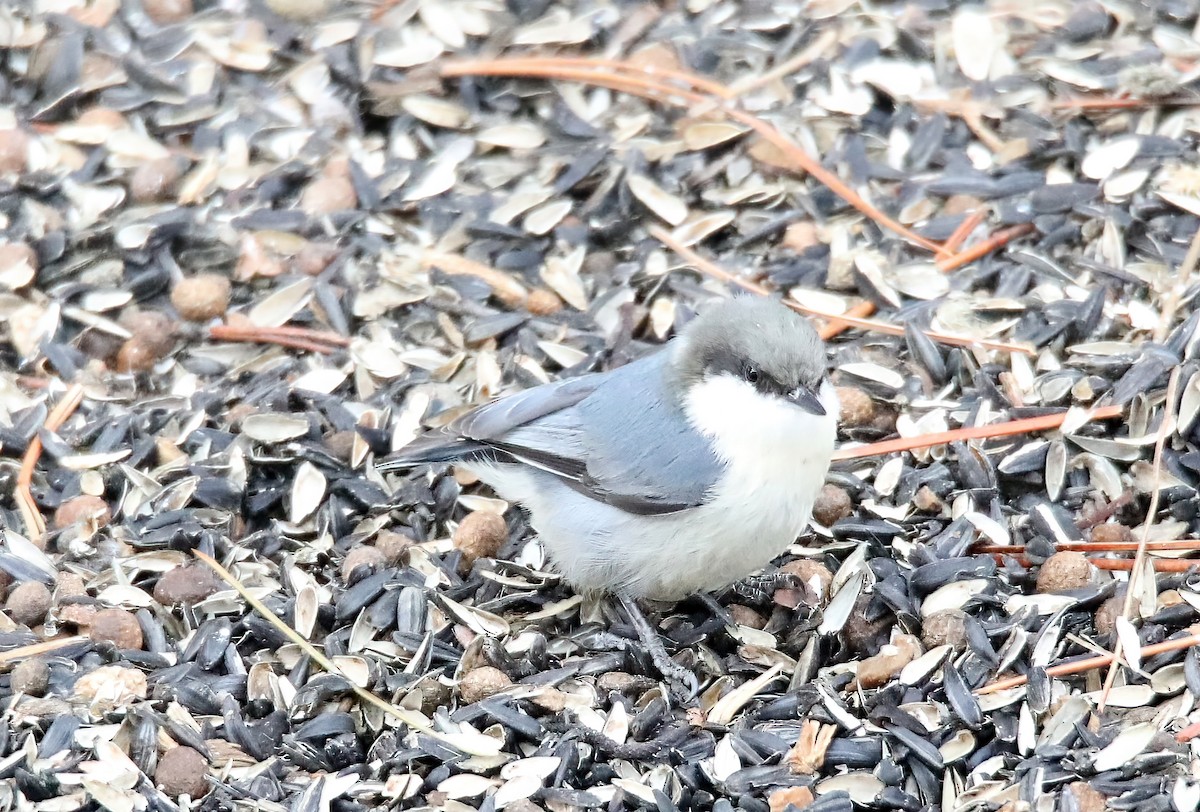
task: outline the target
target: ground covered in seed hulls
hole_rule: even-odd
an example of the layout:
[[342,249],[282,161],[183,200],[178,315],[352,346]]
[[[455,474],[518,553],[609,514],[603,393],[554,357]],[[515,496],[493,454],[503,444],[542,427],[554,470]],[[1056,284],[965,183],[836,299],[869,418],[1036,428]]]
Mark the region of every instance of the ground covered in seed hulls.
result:
[[[1200,587],[1189,556],[1197,548],[1200,386],[1191,242],[1200,224],[1197,2],[955,4],[688,0],[681,4],[472,0],[202,2],[198,0],[40,0],[0,8],[0,358],[0,808],[21,810],[330,809],[709,809],[1196,810]],[[707,300],[732,291],[727,274],[822,313],[874,317],[873,323],[821,320],[843,399],[841,450],[809,532],[756,583],[652,614],[673,655],[702,679],[703,693],[684,704],[667,693],[625,618],[581,600],[556,581],[518,512],[448,469],[380,477],[372,461],[473,403],[546,380],[619,365],[663,342]],[[863,444],[1028,418],[1042,428],[994,438],[942,437],[907,449]]]

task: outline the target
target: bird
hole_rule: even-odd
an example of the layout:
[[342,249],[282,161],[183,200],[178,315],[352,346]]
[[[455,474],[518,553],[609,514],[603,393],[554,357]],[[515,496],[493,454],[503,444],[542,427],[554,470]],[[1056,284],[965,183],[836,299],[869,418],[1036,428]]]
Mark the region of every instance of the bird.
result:
[[447,462],[472,473],[503,499],[523,507],[554,568],[580,594],[614,595],[621,601],[663,675],[692,683],[669,658],[637,608],[636,600],[676,601],[697,593],[709,594],[749,576],[786,550],[807,527],[816,497],[824,484],[835,446],[839,403],[830,378],[823,341],[808,320],[772,297],[736,296],[704,308],[661,348],[622,366],[547,383],[494,400],[418,437],[376,466],[381,472]]

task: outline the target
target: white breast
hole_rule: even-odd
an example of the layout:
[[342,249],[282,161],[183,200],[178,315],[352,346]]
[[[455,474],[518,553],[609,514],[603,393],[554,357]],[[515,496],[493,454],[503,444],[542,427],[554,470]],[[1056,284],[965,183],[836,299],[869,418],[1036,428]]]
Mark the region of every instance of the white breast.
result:
[[812,415],[781,399],[764,396],[744,381],[728,376],[716,376],[696,385],[687,398],[685,409],[694,426],[712,440],[715,452],[728,464],[726,474],[718,484],[712,501],[702,509],[708,546],[703,556],[711,566],[722,568],[721,575],[736,570],[739,578],[761,567],[780,554],[807,526],[815,499],[824,482],[835,443],[838,403],[833,387],[827,382],[818,394],[827,412],[824,416]]

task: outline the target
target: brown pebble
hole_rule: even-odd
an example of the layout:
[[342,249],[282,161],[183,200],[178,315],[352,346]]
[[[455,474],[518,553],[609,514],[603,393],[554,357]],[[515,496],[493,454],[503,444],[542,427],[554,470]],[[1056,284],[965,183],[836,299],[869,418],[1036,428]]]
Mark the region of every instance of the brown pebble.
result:
[[38,266],[37,256],[32,247],[22,242],[0,243],[0,289],[15,290],[23,288],[28,285],[34,280]]
[[94,528],[101,528],[107,526],[111,520],[110,508],[105,500],[99,497],[85,494],[73,497],[63,502],[54,513],[54,523],[57,528],[65,528],[79,523],[86,522]]
[[789,808],[802,809],[813,803],[814,795],[808,787],[800,786],[779,788],[769,795],[768,802],[770,812],[786,812]]
[[15,128],[0,129],[0,172],[22,173],[27,168],[28,156],[29,135],[23,130]]
[[193,0],[143,0],[142,6],[146,14],[156,23],[160,25],[168,25],[180,22],[193,15]]
[[567,700],[567,695],[559,689],[552,687],[547,687],[534,696],[530,697],[530,700],[539,707],[551,713],[556,714],[561,713],[566,708]]
[[859,428],[870,425],[876,414],[876,404],[869,394],[860,387],[836,387],[836,392],[840,405],[840,414],[839,423],[846,428]]
[[386,561],[390,564],[403,564],[407,560],[409,548],[416,542],[408,536],[398,532],[387,530],[382,530],[376,536],[374,544],[375,548],[382,552]]
[[228,308],[232,292],[231,283],[228,277],[217,273],[203,273],[177,281],[170,294],[170,301],[182,317],[190,321],[203,322],[223,316]]
[[324,443],[327,450],[339,460],[346,463],[350,461],[356,434],[353,430],[343,430],[330,433],[324,437]]
[[170,156],[141,163],[134,171],[129,180],[130,195],[134,202],[144,204],[155,202],[163,199],[171,194],[182,175],[181,162],[174,157]]
[[5,594],[12,583],[12,577],[5,570],[0,570],[0,597]]
[[10,592],[5,607],[9,614],[15,622],[31,628],[43,622],[51,605],[51,592],[45,584],[37,581],[27,581],[19,584]]
[[923,620],[922,629],[922,642],[926,648],[930,649],[943,645],[949,645],[958,650],[965,648],[967,641],[967,634],[965,622],[967,617],[966,613],[958,609],[946,609],[933,614]]
[[775,603],[790,608],[805,605],[815,606],[824,604],[827,599],[833,576],[829,569],[822,563],[814,559],[800,558],[786,563],[780,567],[780,572],[797,576],[804,585],[804,590],[783,589],[777,590],[774,596]]
[[813,519],[824,527],[830,527],[838,521],[851,515],[853,511],[852,502],[850,496],[846,490],[836,485],[826,484],[822,488],[815,501],[812,509]]
[[858,666],[855,679],[857,686],[870,689],[882,686],[898,675],[905,665],[911,662],[922,653],[920,641],[912,635],[899,635],[891,644],[883,647],[880,653],[862,660]]
[[153,345],[139,338],[135,337],[126,341],[122,346],[117,355],[116,366],[117,371],[124,373],[143,372],[149,371],[161,357]]
[[194,563],[178,566],[162,574],[155,585],[153,594],[156,601],[165,608],[180,605],[191,606],[210,596],[221,588],[221,582],[207,565],[200,563]]
[[464,704],[473,704],[494,695],[512,685],[511,679],[502,671],[492,666],[482,666],[467,673],[458,684],[459,694]]
[[118,322],[133,334],[134,338],[139,340],[143,346],[153,354],[155,359],[163,357],[174,348],[178,327],[177,320],[159,311],[130,308],[119,317]]
[[974,211],[980,208],[984,205],[983,201],[978,198],[972,196],[960,194],[956,194],[948,197],[942,207],[940,214],[943,215],[966,214]]
[[647,678],[620,671],[612,671],[601,674],[597,679],[597,688],[604,693],[616,692],[621,693],[630,692],[643,687],[648,688],[655,684]]
[[124,343],[123,339],[108,332],[97,329],[85,329],[79,336],[78,344],[79,348],[87,357],[102,361],[111,367]]
[[29,696],[40,697],[44,695],[49,685],[50,671],[46,662],[41,657],[30,657],[17,664],[12,670],[10,675],[11,689],[13,693],[22,693]]
[[495,512],[480,510],[468,514],[457,527],[453,535],[453,546],[462,552],[462,560],[464,568],[469,568],[478,558],[494,557],[508,538],[507,526],[503,517]]
[[545,316],[553,315],[561,310],[562,302],[556,294],[543,288],[534,288],[526,299],[526,309],[534,315]]
[[324,271],[337,256],[341,249],[336,244],[326,243],[308,242],[297,252],[293,260],[293,266],[297,272],[312,276],[318,275]]
[[763,615],[752,608],[741,604],[732,604],[727,608],[734,622],[738,625],[756,629],[763,629],[766,625],[767,620]]
[[881,407],[877,405],[875,414],[869,424],[865,427],[881,435],[890,435],[895,433],[898,419],[898,412],[890,407]]
[[801,253],[814,246],[820,244],[820,240],[817,226],[812,221],[801,221],[792,224],[786,228],[782,241],[783,246],[796,252]]
[[374,572],[386,565],[387,559],[384,553],[375,547],[364,545],[358,545],[350,550],[343,560],[342,573],[343,581],[349,582],[352,574],[361,568],[366,572]]
[[874,654],[886,640],[894,624],[894,618],[891,612],[882,611],[877,618],[872,614],[873,619],[867,620],[868,608],[872,602],[872,596],[864,592],[858,598],[842,631],[842,637],[850,649],[860,654]]
[[1124,602],[1124,596],[1113,596],[1103,602],[1094,613],[1094,626],[1097,634],[1104,637],[1111,637],[1115,630],[1117,618],[1123,614]]
[[210,789],[207,781],[208,763],[204,756],[192,748],[184,746],[176,746],[163,754],[159,759],[154,775],[155,782],[168,796],[175,798],[182,795],[186,795],[193,799],[203,797]]
[[329,160],[324,168],[303,190],[300,200],[300,208],[311,216],[320,216],[353,209],[357,206],[357,196],[350,178],[348,158],[336,157]]
[[119,649],[141,650],[143,643],[143,636],[141,628],[135,616],[124,609],[113,608],[98,611],[92,622],[89,634],[91,640],[95,642],[109,642]]
[[55,614],[59,623],[85,630],[91,626],[100,610],[100,606],[91,597],[81,599],[73,599],[68,602],[63,602],[56,610]]
[[1058,552],[1049,557],[1041,566],[1036,581],[1036,588],[1039,593],[1053,593],[1069,591],[1086,587],[1092,582],[1094,568],[1082,552]]
[[1068,784],[1068,790],[1074,795],[1079,812],[1103,812],[1107,807],[1105,796],[1084,781],[1076,781]]
[[1133,532],[1129,527],[1118,523],[1108,523],[1098,525],[1092,528],[1090,534],[1091,542],[1100,544],[1127,543],[1134,541]]
[[915,494],[913,500],[913,504],[917,510],[928,513],[939,513],[943,510],[944,504],[939,496],[931,489],[926,485],[922,485]]

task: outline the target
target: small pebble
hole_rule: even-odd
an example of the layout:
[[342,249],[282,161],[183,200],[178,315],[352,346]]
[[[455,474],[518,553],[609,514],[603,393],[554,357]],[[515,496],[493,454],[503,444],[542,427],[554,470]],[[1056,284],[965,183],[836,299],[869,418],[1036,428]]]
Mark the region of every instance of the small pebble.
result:
[[1058,552],[1048,558],[1042,565],[1037,575],[1036,588],[1039,593],[1059,593],[1083,588],[1091,584],[1094,574],[1094,568],[1082,552]]
[[5,607],[9,614],[16,623],[32,628],[43,622],[51,605],[51,593],[47,586],[37,581],[27,581],[19,584],[10,592]]
[[768,798],[769,812],[787,812],[788,808],[802,809],[813,803],[814,796],[811,790],[803,785],[778,789],[772,792]]
[[874,654],[887,637],[895,623],[893,615],[885,610],[874,620],[868,620],[866,613],[872,601],[872,595],[863,592],[858,598],[842,631],[842,638],[850,649],[860,654]]
[[124,373],[145,372],[150,371],[162,356],[158,351],[153,343],[135,336],[127,340],[121,347],[117,355],[116,366],[117,371]]
[[823,605],[827,600],[833,576],[829,569],[818,560],[806,558],[800,558],[783,564],[780,568],[780,572],[797,576],[805,585],[807,594],[791,589],[777,589],[774,598],[777,604],[793,609],[802,604],[813,605]]
[[467,673],[458,684],[459,694],[464,704],[473,704],[504,690],[513,684],[511,680],[503,671],[491,666],[482,666]]
[[107,502],[100,497],[88,495],[80,495],[64,501],[56,510],[54,516],[54,525],[61,529],[85,522],[98,529],[107,526],[111,520],[111,512]]
[[383,552],[375,547],[360,544],[349,551],[343,560],[342,573],[343,581],[349,582],[352,574],[361,568],[364,573],[374,572],[387,565],[387,557]]
[[156,23],[164,26],[183,21],[194,14],[192,0],[143,0],[142,6],[146,14]]
[[140,650],[143,644],[142,630],[135,616],[124,609],[113,608],[98,611],[92,622],[89,635],[93,642],[109,642],[119,649]]
[[344,430],[330,433],[323,438],[324,444],[329,453],[345,464],[350,462],[356,434],[353,430]]
[[194,799],[204,796],[210,790],[207,779],[208,763],[204,756],[192,748],[184,746],[176,746],[166,751],[159,759],[154,775],[155,783],[169,796],[173,798],[184,795]]
[[616,692],[621,693],[631,692],[639,689],[652,687],[654,682],[645,677],[631,674],[621,671],[611,671],[601,674],[597,679],[597,688],[604,693]]
[[182,605],[190,606],[203,600],[219,590],[221,586],[221,582],[210,568],[202,563],[180,565],[160,575],[154,589],[154,598],[161,605],[167,607]]
[[462,552],[463,567],[468,569],[480,558],[494,557],[508,538],[508,529],[503,517],[495,512],[480,510],[468,514],[457,527],[453,535],[453,546]]
[[916,509],[922,512],[929,513],[940,513],[944,508],[944,504],[940,497],[930,488],[926,485],[922,485],[915,494],[913,500],[913,504]]
[[30,246],[22,242],[6,242],[0,244],[0,290],[14,291],[23,288],[34,281],[38,267],[38,262],[36,254]]
[[738,625],[756,629],[762,629],[766,627],[767,619],[763,615],[752,608],[741,604],[730,604],[728,610],[734,622]]
[[1122,615],[1124,607],[1124,596],[1113,596],[1104,601],[1096,610],[1094,616],[1094,627],[1098,635],[1111,638],[1116,626],[1116,619]]
[[81,601],[72,601],[63,603],[56,609],[56,619],[63,624],[85,630],[91,626],[101,607],[92,599],[85,599]]
[[374,544],[375,548],[382,552],[386,561],[392,565],[402,564],[406,562],[408,555],[408,550],[414,543],[414,539],[401,533],[388,530],[382,530],[376,536]]
[[1106,797],[1084,781],[1076,781],[1069,784],[1067,788],[1074,795],[1076,804],[1079,812],[1103,812],[1107,809]]
[[55,601],[60,603],[66,599],[87,596],[87,591],[84,579],[78,574],[71,572],[60,572],[57,576],[54,594]]
[[822,488],[815,501],[812,509],[813,519],[824,527],[830,527],[838,521],[851,515],[853,511],[852,501],[847,491],[839,486],[831,484],[825,484]]
[[874,688],[882,686],[898,675],[905,665],[911,662],[922,653],[920,641],[912,635],[899,635],[891,644],[883,646],[879,654],[867,658],[859,663],[856,673],[856,683],[860,688]]
[[928,650],[943,645],[950,645],[956,650],[964,649],[968,641],[965,621],[967,617],[966,613],[958,609],[947,609],[935,613],[926,618],[922,625],[922,643]]
[[182,317],[191,321],[206,322],[224,315],[229,307],[232,290],[230,279],[226,276],[215,273],[202,273],[178,281],[171,291],[170,300],[172,304]]
[[814,246],[820,244],[819,232],[816,224],[810,221],[801,221],[789,225],[785,230],[782,241],[783,246],[796,252],[801,253]]
[[156,359],[164,356],[174,349],[179,326],[176,320],[159,311],[130,308],[119,317],[118,323],[130,331],[143,347],[154,355]]
[[1129,527],[1118,523],[1104,523],[1091,528],[1090,537],[1091,542],[1099,544],[1126,543],[1134,541],[1133,532]]
[[348,158],[342,157],[333,157],[318,175],[305,187],[300,199],[300,208],[309,215],[316,217],[356,208],[357,196],[350,178]]
[[870,425],[876,416],[877,408],[875,402],[865,390],[855,387],[844,386],[835,388],[840,405],[840,414],[839,423],[845,428],[861,428]]
[[130,177],[130,195],[135,202],[142,204],[152,203],[163,199],[170,195],[182,175],[181,164],[175,157],[167,156],[139,164]]
[[23,173],[27,167],[30,137],[25,131],[15,128],[0,129],[0,172],[11,173]]
[[50,670],[45,660],[39,657],[30,657],[17,664],[12,670],[10,677],[11,689],[13,693],[22,693],[29,696],[40,697],[44,695],[49,686]]
[[556,294],[543,288],[534,288],[526,299],[526,307],[529,312],[535,315],[544,316],[552,315],[560,311],[562,307],[562,302]]
[[312,276],[320,275],[337,256],[341,249],[335,244],[329,243],[307,242],[296,254],[293,260],[293,264],[297,272]]

